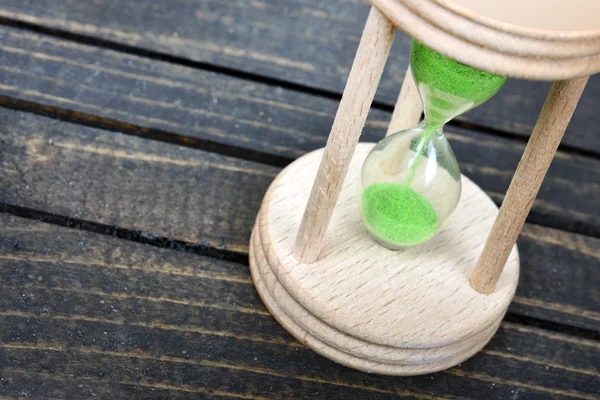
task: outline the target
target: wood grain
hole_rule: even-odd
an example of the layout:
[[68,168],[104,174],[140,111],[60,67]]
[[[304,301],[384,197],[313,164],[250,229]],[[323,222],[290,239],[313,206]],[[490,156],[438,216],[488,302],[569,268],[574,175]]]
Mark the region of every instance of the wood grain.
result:
[[[46,212],[140,232],[141,237],[172,239],[246,253],[251,229],[266,189],[279,169],[201,151],[97,129],[93,129],[24,113],[0,110],[0,144],[1,148],[0,201]],[[600,240],[585,236],[526,224],[520,242],[523,274],[514,307],[519,313],[600,331],[600,316],[597,311],[600,301],[598,265]],[[496,153],[498,160],[508,160],[512,154],[493,141],[485,142],[482,150],[471,155],[485,159]],[[556,170],[572,181],[596,172],[592,169],[571,170],[565,168]],[[497,174],[483,174],[481,180],[485,189],[497,179]],[[557,181],[559,195],[562,182],[573,184],[567,179]],[[563,193],[564,198],[573,197],[571,193]],[[460,135],[458,139],[468,140],[468,136]],[[468,175],[471,171],[468,165],[464,170]],[[535,275],[542,279],[536,284]],[[557,158],[556,163],[568,160]]]
[[[593,30],[557,31],[557,24],[553,24],[553,28],[536,29],[495,20],[459,6],[452,2],[417,1],[409,0],[373,0],[373,4],[392,21],[401,30],[435,50],[458,61],[477,68],[510,77],[549,81],[571,79],[589,76],[600,71],[600,25],[596,24]],[[591,10],[583,4],[578,6],[571,4],[570,10],[575,11],[575,15],[584,15]],[[543,14],[539,13],[537,18],[541,20]]]
[[[329,364],[311,369],[305,367],[324,360],[299,346],[271,321],[265,310],[252,305],[250,279],[226,268],[214,273],[196,266],[197,255],[164,263],[169,254],[180,254],[86,233],[2,216],[0,243],[3,255],[21,251],[20,256],[0,260],[0,278],[8,296],[1,300],[0,340],[11,344],[0,348],[0,398],[30,397],[65,398],[85,396],[163,398],[275,398],[310,392],[312,398],[358,397],[431,399],[444,397],[503,398],[597,398],[597,343],[507,323],[483,355],[431,380],[382,380]],[[226,140],[258,153],[243,156],[257,160],[260,155],[283,154],[289,159],[321,145],[335,109],[335,101],[184,67],[174,71],[170,63],[99,49],[28,32],[11,46],[22,51],[17,58],[4,45],[20,30],[2,28],[2,105],[32,109],[67,119],[207,149]],[[244,252],[256,208],[271,177],[257,179],[248,169],[276,174],[278,169],[160,143],[133,140],[129,137],[17,113],[12,116],[0,116],[0,167],[2,171],[0,201],[13,200],[17,204],[137,230],[148,238],[164,237]],[[100,23],[67,23],[63,28],[95,37],[119,24],[121,12],[129,30],[166,29],[166,36],[187,38],[187,43],[205,39],[246,40],[241,52],[231,46],[208,46],[217,66],[236,58],[244,70],[299,82],[297,71],[305,70],[305,83],[317,88],[341,86],[349,63],[339,61],[340,50],[356,47],[357,36],[345,42],[321,36],[322,32],[360,28],[365,16],[345,18],[367,3],[330,4],[336,12],[320,12],[316,3],[260,2],[201,2],[206,12],[179,15],[179,2],[148,5],[99,0],[84,7],[65,0],[48,7],[26,0],[17,7],[57,14],[58,25],[72,11],[83,12]],[[598,330],[597,239],[526,224],[519,243],[527,266],[512,312]],[[560,166],[550,188],[534,206],[533,218],[582,232],[594,232],[595,160],[558,153]],[[478,177],[496,201],[501,200],[501,189],[518,149],[513,143],[468,131],[453,138],[472,161],[482,157],[486,162],[462,165]],[[528,82],[517,81],[514,99],[498,96],[493,101],[518,104],[467,117],[485,124],[524,133],[543,97],[527,102]],[[293,38],[286,35],[292,23],[273,36],[281,45],[255,47],[254,35],[233,34],[247,28],[261,32],[271,28],[251,19],[255,12],[325,19],[318,36],[304,23]],[[577,148],[594,147],[595,106],[583,108],[586,113],[575,140],[567,133],[566,142]],[[160,45],[165,53],[194,60],[173,42],[152,39],[146,39],[147,50]],[[379,99],[392,105],[400,80],[398,75],[384,81]],[[306,56],[305,36],[332,51],[315,46],[319,71],[315,75]],[[248,8],[248,26],[219,12],[219,7]],[[378,111],[368,124],[368,134],[382,134],[389,114]],[[120,31],[114,41],[143,48],[140,42]],[[5,11],[14,5],[4,2],[0,12],[8,18],[21,18]],[[211,192],[205,197],[216,201],[202,201],[201,190],[221,191],[222,198]],[[55,139],[75,145],[51,150]],[[199,35],[193,30],[213,26],[212,34]],[[186,16],[202,19],[205,23],[186,24]],[[154,256],[137,264],[131,260],[143,254]],[[62,281],[61,271],[68,266],[70,277]],[[63,245],[68,231],[73,247]],[[30,254],[23,256],[24,243],[29,243]],[[77,263],[68,258],[76,253],[82,255]],[[212,89],[229,88],[233,96]],[[157,11],[150,24],[144,16]],[[60,262],[52,259],[53,253],[63,254]],[[138,190],[155,182],[152,191]],[[4,280],[17,276],[10,288]],[[212,385],[203,385],[205,379],[216,378]],[[236,184],[222,186],[222,177]],[[185,360],[191,345],[193,361]],[[112,251],[115,246],[132,258]],[[89,266],[103,272],[90,275]],[[274,138],[259,141],[268,132]],[[197,360],[211,360],[197,367]],[[107,242],[95,246],[98,237]],[[209,284],[212,279],[227,286]],[[243,295],[223,299],[234,292]],[[281,124],[271,131],[274,120]]]
[[558,81],[554,83],[539,117],[538,121],[515,173],[505,197],[498,216],[490,233],[480,259],[470,278],[471,285],[477,292],[488,294],[494,291],[503,268],[518,237],[565,131],[587,82],[588,77],[563,81]]
[[[21,107],[23,102],[29,102],[24,107],[84,123],[102,126],[135,134],[202,148],[227,147],[228,153],[281,164],[324,145],[332,124],[337,102],[320,97],[169,64],[7,28],[0,28],[3,39],[0,55],[0,70],[4,79],[0,86],[0,104]],[[600,201],[600,162],[594,159],[559,152],[534,205],[530,220],[559,228],[600,236],[600,218],[594,205]],[[525,147],[520,142],[452,127],[447,134],[464,173],[489,193],[504,194]],[[372,109],[362,137],[364,141],[376,141],[383,137],[390,118],[389,113]],[[497,195],[493,200],[502,201]],[[230,150],[233,144],[238,150]]]
[[[203,1],[198,3],[185,0],[154,1],[138,0],[122,4],[114,0],[99,0],[85,6],[65,0],[53,1],[51,8],[36,0],[5,0],[0,7],[0,16],[49,28],[58,29],[91,38],[97,38],[199,62],[269,77],[341,94],[355,53],[360,34],[368,13],[369,5],[367,1],[332,0],[325,3],[318,0],[294,1],[290,0],[236,1]],[[462,116],[460,120],[527,136],[532,130],[549,88],[551,84],[510,79],[501,92],[485,104]],[[600,138],[596,114],[597,107],[596,100],[600,94],[600,77],[592,77],[563,142],[572,147],[599,154]],[[408,37],[399,33],[376,98],[392,107],[395,102],[408,64]]]
[[314,263],[319,257],[325,236],[354,152],[361,134],[397,29],[373,6],[368,17],[344,92],[325,147],[324,153],[307,202],[293,248],[293,256],[302,263]]
[[[320,259],[313,263],[304,263],[291,257],[293,240],[300,225],[302,205],[306,203],[320,160],[324,157],[323,150],[312,152],[294,162],[278,175],[265,195],[254,229],[255,244],[250,247],[256,258],[255,268],[259,270],[266,289],[284,312],[288,312],[288,296],[325,324],[347,336],[380,346],[390,346],[389,352],[399,349],[435,348],[459,343],[493,325],[502,318],[513,296],[519,276],[519,259],[517,249],[513,248],[497,292],[488,296],[480,295],[469,286],[468,277],[477,263],[488,233],[499,210],[482,190],[464,177],[461,201],[454,213],[435,238],[419,246],[393,251],[378,245],[366,231],[358,208],[356,182],[365,158],[372,148],[372,144],[360,144],[355,151],[334,212]],[[328,332],[303,327],[313,336],[331,336]],[[332,340],[331,346],[340,349],[341,343]],[[472,347],[482,346],[484,337]],[[399,363],[410,363],[411,358]],[[302,326],[304,321],[294,321]]]
[[7,170],[3,175],[1,201],[65,216],[90,220],[111,226],[142,229],[147,237],[174,237],[187,242],[246,253],[249,235],[251,215],[258,208],[264,189],[277,173],[276,168],[196,150],[93,129],[85,129],[58,121],[27,116],[18,123],[17,114],[4,110],[2,120],[3,131],[1,136],[3,152],[1,165]]
[[499,291],[490,296],[481,296],[470,288],[467,276],[476,263],[497,210],[490,200],[466,178],[463,183],[463,200],[445,230],[435,239],[423,245],[397,253],[380,247],[370,239],[356,210],[356,177],[371,145],[362,144],[357,147],[329,229],[322,256],[317,262],[308,265],[297,262],[290,254],[292,242],[299,224],[301,207],[305,203],[323,151],[315,151],[297,160],[280,173],[267,192],[254,228],[250,254],[250,263],[254,282],[262,299],[278,321],[299,340],[320,354],[344,365],[371,372],[394,375],[414,375],[444,369],[463,361],[481,348],[496,329],[496,321],[502,318],[515,287],[518,268],[515,251],[506,271]]
[[[513,324],[504,324],[495,337],[481,354],[451,370],[426,377],[408,377],[401,380],[357,372],[329,362],[291,339],[265,311],[253,289],[247,267],[178,251],[156,248],[102,235],[59,227],[2,214],[0,220],[4,228],[0,233],[0,253],[13,259],[0,261],[0,282],[10,295],[0,297],[0,354],[3,382],[0,386],[0,396],[18,396],[68,398],[96,395],[101,398],[135,397],[146,398],[279,398],[283,397],[327,399],[356,397],[389,399],[398,397],[430,400],[436,398],[510,398],[516,394],[524,399],[597,399],[599,370],[596,362],[600,348],[596,342]],[[174,269],[190,270],[207,277],[183,279],[169,272]],[[222,276],[245,282],[232,286]],[[198,306],[203,297],[213,299],[210,305]],[[197,287],[205,279],[209,285]]]
[[[422,349],[397,348],[388,346],[381,346],[352,337],[334,329],[308,312],[278,284],[268,265],[262,252],[262,244],[257,242],[258,235],[253,235],[252,239],[258,249],[250,252],[250,268],[255,286],[264,304],[277,321],[295,338],[319,354],[342,365],[366,372],[387,375],[410,376],[422,375],[445,370],[464,361],[481,349],[489,340],[498,327],[500,321],[465,340],[451,345]],[[299,313],[296,309],[305,311]]]

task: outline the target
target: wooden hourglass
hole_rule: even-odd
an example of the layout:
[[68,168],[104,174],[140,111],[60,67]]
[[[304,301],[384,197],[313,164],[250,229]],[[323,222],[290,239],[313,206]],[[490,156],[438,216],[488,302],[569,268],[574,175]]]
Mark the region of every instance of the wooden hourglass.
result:
[[[479,2],[472,0],[374,0],[326,147],[299,158],[278,175],[266,193],[253,230],[250,249],[251,272],[259,294],[271,313],[294,337],[322,355],[347,366],[374,373],[408,375],[429,373],[454,366],[478,352],[495,333],[515,292],[519,273],[519,259],[515,242],[590,74],[600,71],[600,28],[595,26],[598,4],[591,0],[557,0],[545,2],[543,10],[535,0],[510,0],[502,2]],[[464,176],[457,175],[463,190],[455,209],[437,234],[420,244],[397,251],[381,246],[369,233],[362,220],[356,188],[365,159],[375,144],[357,143],[395,34],[397,26],[428,48],[452,60],[496,75],[554,82],[500,210],[480,188]],[[421,114],[421,101],[408,71],[387,134],[416,126]]]
[[413,39],[411,45],[410,66],[424,109],[424,119],[418,126],[389,135],[378,143],[369,153],[364,162],[360,175],[358,200],[365,225],[374,238],[382,245],[391,249],[398,249],[419,244],[432,238],[441,228],[458,204],[461,191],[461,176],[456,158],[443,132],[444,125],[457,116],[483,103],[496,93],[505,82],[505,77],[479,70],[457,62],[436,52]]

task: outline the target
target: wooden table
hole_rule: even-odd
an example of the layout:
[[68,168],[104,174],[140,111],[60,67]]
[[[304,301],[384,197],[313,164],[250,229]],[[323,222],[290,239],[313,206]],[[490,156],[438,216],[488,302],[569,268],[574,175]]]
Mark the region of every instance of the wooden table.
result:
[[[371,375],[346,368],[322,358],[295,341],[271,317],[258,298],[249,276],[247,255],[250,230],[264,192],[277,172],[294,158],[324,145],[369,7],[365,0],[240,0],[76,1],[3,0],[0,4],[0,358],[0,398],[127,398],[360,399],[365,398],[600,399],[600,79],[592,77],[518,243],[522,262],[521,281],[513,304],[497,335],[481,353],[454,369],[427,376],[404,378]],[[452,123],[447,132],[463,171],[500,204],[549,85],[512,79],[494,99]],[[370,142],[382,137],[407,64],[407,37],[398,36],[363,137]]]

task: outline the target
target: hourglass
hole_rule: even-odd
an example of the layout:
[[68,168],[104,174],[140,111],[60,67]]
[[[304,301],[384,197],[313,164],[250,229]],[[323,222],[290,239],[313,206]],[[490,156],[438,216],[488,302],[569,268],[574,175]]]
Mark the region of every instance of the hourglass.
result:
[[[280,172],[265,195],[252,232],[249,255],[251,276],[262,300],[278,322],[298,340],[322,355],[344,365],[370,372],[395,375],[425,374],[454,366],[477,353],[496,332],[515,292],[519,276],[519,257],[515,242],[590,74],[600,71],[600,33],[597,14],[588,10],[597,2],[584,0],[567,21],[551,12],[541,12],[538,0],[505,0],[499,8],[496,3],[466,0],[371,0],[372,6],[326,146],[300,157]],[[504,84],[504,76],[540,80],[555,80],[500,209],[481,188],[461,172],[441,128],[447,121],[487,100]],[[379,143],[357,143],[398,27],[414,38],[411,48],[412,76],[406,74],[386,138]],[[573,0],[552,0],[572,9]],[[417,125],[423,103],[426,120]]]
[[443,133],[443,126],[453,118],[486,101],[498,91],[505,81],[505,77],[473,68],[450,59],[413,40],[411,44],[410,63],[414,80],[422,102],[425,118],[418,126],[386,137],[373,148],[365,160],[359,180],[359,199],[362,216],[366,226],[379,243],[391,249],[396,249],[421,243],[433,237],[458,204],[461,190],[461,177],[457,161]]

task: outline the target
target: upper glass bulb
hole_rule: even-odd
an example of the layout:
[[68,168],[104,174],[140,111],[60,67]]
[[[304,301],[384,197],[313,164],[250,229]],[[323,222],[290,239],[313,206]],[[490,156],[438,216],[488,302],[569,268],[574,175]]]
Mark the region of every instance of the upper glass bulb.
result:
[[506,81],[505,77],[478,70],[450,59],[413,40],[411,44],[410,62],[414,80],[423,103],[425,118],[417,127],[390,135],[381,141],[371,150],[362,167],[359,184],[359,198],[361,214],[366,227],[376,240],[386,247],[396,249],[419,244],[433,237],[458,204],[461,190],[461,176],[457,161],[448,142],[443,133],[443,125],[453,118],[484,102],[494,95]]

